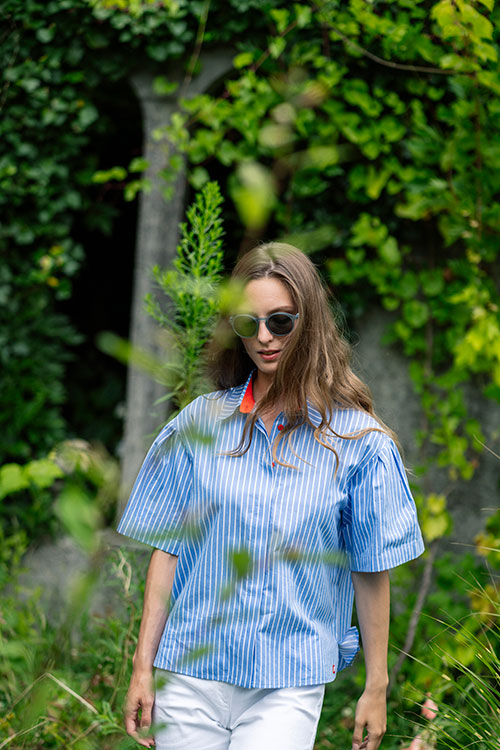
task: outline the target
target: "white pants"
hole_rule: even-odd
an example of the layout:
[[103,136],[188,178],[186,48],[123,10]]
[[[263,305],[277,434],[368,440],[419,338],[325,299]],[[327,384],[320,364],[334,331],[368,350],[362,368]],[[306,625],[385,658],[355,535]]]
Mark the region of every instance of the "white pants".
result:
[[313,750],[314,743],[325,692],[325,684],[301,687],[269,688],[246,688],[219,681],[198,678],[155,668],[156,691],[152,717],[153,725],[164,728],[153,729],[157,750],[267,750]]

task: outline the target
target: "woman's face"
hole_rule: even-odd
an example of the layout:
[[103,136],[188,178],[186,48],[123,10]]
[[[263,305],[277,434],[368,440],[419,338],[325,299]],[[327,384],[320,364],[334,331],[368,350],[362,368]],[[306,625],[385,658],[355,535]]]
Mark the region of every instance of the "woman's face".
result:
[[[278,279],[270,277],[249,281],[245,288],[245,297],[246,309],[240,311],[249,313],[255,317],[264,318],[274,312],[280,312],[297,313],[293,300],[287,287]],[[291,334],[276,336],[268,330],[264,320],[260,320],[257,335],[250,338],[241,338],[247,353],[261,373],[271,375],[276,371],[281,354]]]

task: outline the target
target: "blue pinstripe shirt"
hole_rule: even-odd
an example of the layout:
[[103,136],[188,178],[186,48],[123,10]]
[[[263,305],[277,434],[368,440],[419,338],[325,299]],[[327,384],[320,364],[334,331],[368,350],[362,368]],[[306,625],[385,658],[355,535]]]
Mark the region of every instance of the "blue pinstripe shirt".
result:
[[[147,454],[118,527],[118,532],[178,556],[170,610],[154,661],[156,667],[208,679],[261,688],[310,685],[333,681],[338,671],[350,664],[360,647],[357,629],[351,625],[354,592],[349,571],[382,571],[417,557],[425,550],[401,457],[392,439],[384,433],[371,432],[356,441],[330,437],[341,459],[335,480],[335,454],[314,440],[311,425],[302,425],[292,435],[292,449],[306,462],[297,459],[287,446],[279,458],[299,468],[293,470],[272,461],[272,445],[285,420],[284,412],[277,416],[269,435],[258,419],[250,449],[239,458],[220,454],[238,445],[247,413],[253,406],[252,372],[243,385],[196,398],[163,428]],[[336,432],[344,434],[379,424],[370,416],[355,409],[335,409],[329,422]],[[320,414],[310,406],[309,415],[316,427],[320,422]]]

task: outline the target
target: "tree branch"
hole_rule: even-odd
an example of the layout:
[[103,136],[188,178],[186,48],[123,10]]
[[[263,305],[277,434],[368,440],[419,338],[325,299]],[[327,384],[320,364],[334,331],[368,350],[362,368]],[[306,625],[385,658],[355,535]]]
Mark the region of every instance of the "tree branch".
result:
[[426,560],[420,587],[416,601],[412,611],[404,644],[402,649],[391,671],[390,675],[388,693],[392,690],[403,663],[407,656],[411,651],[415,637],[419,619],[426,598],[430,588],[432,575],[432,570],[438,547],[439,540],[437,539],[430,544],[428,556]]
[[462,73],[466,75],[470,75],[469,73],[450,69],[443,69],[432,67],[398,63],[382,58],[362,47],[356,42],[350,39],[335,27],[329,24],[330,29],[345,43],[352,46],[365,56],[380,65],[394,69],[410,72],[416,72],[430,74],[455,75]]
[[187,67],[185,77],[183,83],[182,88],[186,88],[189,84],[192,78],[201,50],[204,38],[207,23],[211,0],[205,0],[205,2],[201,12],[194,48]]

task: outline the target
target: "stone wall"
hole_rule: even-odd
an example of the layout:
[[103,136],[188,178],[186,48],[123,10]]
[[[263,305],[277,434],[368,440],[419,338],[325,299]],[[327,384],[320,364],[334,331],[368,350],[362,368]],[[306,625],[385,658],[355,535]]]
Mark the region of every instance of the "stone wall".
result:
[[[374,309],[360,320],[356,332],[357,342],[354,347],[354,368],[359,377],[365,381],[372,390],[376,413],[398,434],[403,448],[405,465],[409,470],[418,462],[418,453],[414,435],[424,422],[418,395],[414,392],[406,358],[393,347],[385,347],[380,341],[392,319],[391,314]],[[443,470],[428,473],[427,488],[429,492],[444,493],[448,499],[448,506],[454,520],[454,531],[445,543],[459,549],[456,545],[472,545],[474,537],[484,525],[485,519],[500,506],[500,460],[486,450],[478,454],[479,466],[472,481],[450,481]],[[477,388],[469,387],[466,391],[466,402],[471,416],[480,422],[487,446],[500,456],[500,406],[491,400],[484,398]]]

